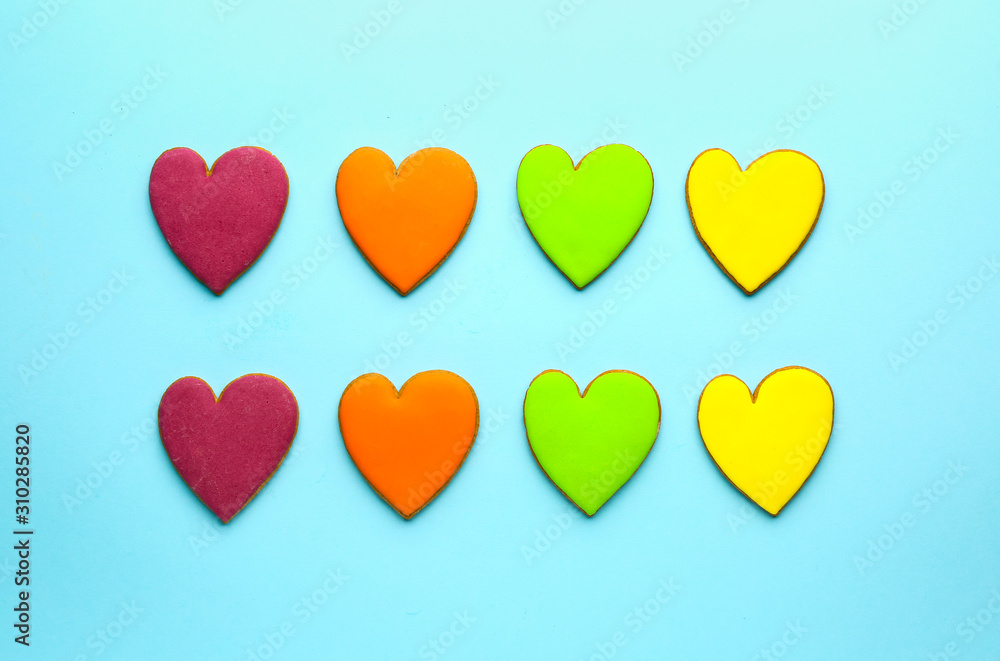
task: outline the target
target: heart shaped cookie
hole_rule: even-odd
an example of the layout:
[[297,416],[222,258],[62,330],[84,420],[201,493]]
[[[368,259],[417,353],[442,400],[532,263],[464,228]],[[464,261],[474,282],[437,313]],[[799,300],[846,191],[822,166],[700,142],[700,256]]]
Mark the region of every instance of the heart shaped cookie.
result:
[[538,375],[528,388],[524,403],[524,420],[529,446],[541,469],[566,497],[590,517],[633,476],[648,454],[658,434],[660,415],[659,397],[650,383],[638,374],[626,371],[607,371],[593,380],[582,395],[572,378],[559,370],[549,370]]
[[758,290],[786,266],[807,240],[819,217],[825,194],[823,174],[816,163],[806,155],[792,150],[773,151],[757,159],[744,171],[729,153],[720,149],[710,149],[699,155],[689,170],[686,183],[687,203],[696,235],[717,264],[748,296]]
[[149,195],[152,212],[170,248],[195,277],[216,294],[220,294],[259,258],[279,227],[287,201],[289,186],[286,173],[278,159],[265,150],[255,147],[241,147],[226,152],[208,169],[204,160],[195,152],[186,148],[176,148],[163,153],[155,162],[150,174]]
[[264,374],[248,374],[233,381],[224,388],[217,400],[210,385],[196,377],[184,377],[170,385],[161,399],[158,415],[161,439],[168,456],[180,476],[202,502],[226,524],[259,492],[281,464],[291,445],[297,429],[298,409],[294,395],[280,379]]
[[378,494],[404,518],[411,518],[439,494],[461,466],[471,448],[478,430],[478,401],[472,387],[458,375],[442,370],[420,372],[410,378],[398,392],[390,381],[382,375],[373,373],[357,377],[344,391],[339,408],[339,420],[342,437],[349,455],[365,479]]
[[466,231],[476,206],[477,186],[473,170],[459,154],[444,148],[424,148],[403,160],[398,169],[386,154],[372,147],[363,147],[350,154],[342,163],[336,181],[336,196],[342,220],[353,241],[370,265],[400,294],[406,295],[437,269],[453,250]]
[[653,191],[653,174],[648,162],[638,151],[626,145],[614,144],[598,148],[587,154],[575,168],[572,159],[564,150],[552,145],[541,145],[529,151],[522,160],[517,173],[517,195],[522,215],[537,244],[553,263],[578,289],[582,289],[611,265],[630,243],[639,230],[650,207]]
[[700,397],[697,416],[700,432],[706,448],[719,469],[733,485],[767,512],[776,516],[800,489],[812,473],[826,449],[833,425],[834,401],[830,385],[820,374],[803,367],[792,366],[776,370],[763,379],[753,393],[740,379],[731,375],[720,375],[707,384]]

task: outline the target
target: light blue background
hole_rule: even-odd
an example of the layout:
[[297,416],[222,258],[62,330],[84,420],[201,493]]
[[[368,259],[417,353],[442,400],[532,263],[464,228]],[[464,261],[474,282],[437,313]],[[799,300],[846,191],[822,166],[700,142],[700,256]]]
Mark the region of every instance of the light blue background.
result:
[[[997,277],[966,300],[957,292],[999,251],[997,5],[988,1],[908,2],[905,24],[883,36],[894,2],[582,2],[563,23],[549,24],[558,2],[400,2],[401,12],[349,62],[341,46],[388,4],[244,1],[223,14],[212,1],[68,3],[22,44],[10,42],[40,5],[12,0],[0,11],[3,106],[0,209],[0,269],[5,300],[2,331],[0,522],[13,519],[13,426],[27,421],[33,429],[33,642],[30,652],[12,643],[13,550],[0,543],[3,658],[76,659],[248,659],[248,648],[282,659],[431,659],[429,640],[450,644],[441,659],[589,659],[614,650],[616,659],[751,659],[765,647],[792,659],[925,659],[952,644],[962,659],[993,659],[1000,644],[999,614],[971,638],[956,627],[988,606],[1000,580]],[[435,275],[403,299],[365,265],[339,220],[332,187],[339,163],[357,146],[375,145],[399,161],[437,130],[443,145],[467,157],[479,180],[479,207],[464,239]],[[477,390],[485,427],[461,471],[434,504],[406,523],[372,493],[349,460],[336,427],[336,406],[345,384],[377,363],[398,386],[417,371],[443,367],[464,376]],[[716,359],[752,386],[777,367],[799,363],[821,372],[834,388],[838,414],[830,447],[810,482],[776,520],[755,509],[717,472],[698,437],[694,400]],[[152,162],[165,149],[187,145],[209,160],[252,139],[278,155],[292,188],[283,224],[264,256],[219,299],[194,280],[170,252],[151,217],[146,187]],[[172,380],[193,373],[218,389],[246,372],[274,373],[292,387],[301,408],[293,454],[244,513],[222,528],[177,477],[152,429],[160,395]],[[692,159],[705,148],[725,147],[743,162],[770,146],[799,149],[820,163],[827,181],[826,207],[809,242],[788,268],[753,298],[739,293],[700,247],[685,210],[683,181]],[[547,368],[563,368],[582,386],[606,369],[630,369],[648,377],[660,394],[664,414],[658,443],[630,483],[590,521],[573,510],[532,461],[519,413],[531,377]],[[548,141],[579,155],[606,140],[630,144],[647,156],[657,179],[652,209],[634,243],[598,281],[578,293],[541,254],[518,216],[514,186],[517,163],[529,148]],[[561,357],[556,347],[610,298],[618,311],[574,353]],[[287,298],[238,346],[224,341],[275,288]],[[72,321],[82,330],[25,384],[18,372]],[[104,121],[111,133],[60,181],[52,167]],[[949,320],[904,365],[888,359],[942,308]],[[679,589],[638,631],[624,619],[671,578]],[[898,179],[905,192],[860,235],[847,228]],[[133,279],[98,314],[85,311],[118,270]],[[116,99],[143,82],[148,66],[166,76],[127,112]],[[305,282],[291,276],[328,236],[336,248]],[[481,77],[499,85],[458,123],[453,107],[475,93]],[[636,291],[630,284],[656,249],[670,256]],[[680,71],[674,57],[700,35],[707,47]],[[404,330],[413,341],[391,360],[379,355]],[[806,629],[787,650],[778,645],[790,622]],[[328,570],[350,578],[332,595],[323,591]],[[935,162],[915,179],[912,160],[928,150]],[[450,283],[464,290],[442,310],[435,302]],[[730,22],[711,40],[707,30],[725,9]],[[122,601],[143,612],[121,629]],[[476,621],[452,639],[456,612]],[[896,541],[884,536],[904,517],[912,523]],[[326,600],[303,622],[302,599]],[[930,505],[919,493],[937,482],[942,496]],[[432,306],[439,313],[425,326],[412,317]],[[969,467],[951,485],[950,461]],[[750,330],[766,314],[766,332]]]

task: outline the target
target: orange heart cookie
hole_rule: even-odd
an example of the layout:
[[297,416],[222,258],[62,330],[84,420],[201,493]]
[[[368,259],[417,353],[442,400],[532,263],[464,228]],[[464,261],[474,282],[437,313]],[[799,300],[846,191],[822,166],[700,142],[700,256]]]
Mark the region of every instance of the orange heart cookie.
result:
[[397,169],[390,157],[376,148],[364,147],[353,151],[340,166],[336,182],[336,194],[341,217],[350,236],[369,264],[400,294],[405,295],[427,278],[448,256],[466,231],[476,206],[477,184],[471,167],[459,154],[445,148],[428,148],[415,152],[402,161]]
[[475,439],[479,422],[477,397],[471,386],[456,374],[442,370],[420,372],[410,378],[398,392],[390,381],[380,374],[370,373],[353,380],[344,391],[339,405],[339,424],[346,449],[360,472],[373,489],[404,518],[409,519],[438,495],[462,465]]

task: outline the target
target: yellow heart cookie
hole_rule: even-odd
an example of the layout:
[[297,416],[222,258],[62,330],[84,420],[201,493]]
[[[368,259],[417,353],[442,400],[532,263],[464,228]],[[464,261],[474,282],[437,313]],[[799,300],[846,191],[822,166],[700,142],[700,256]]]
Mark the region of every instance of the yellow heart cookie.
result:
[[791,366],[776,370],[763,379],[752,394],[740,379],[728,374],[718,376],[708,383],[702,393],[698,405],[698,425],[706,448],[719,469],[735,487],[769,513],[776,516],[799,490],[815,469],[827,445],[833,425],[834,403],[831,386],[820,374],[803,367]]
[[743,171],[733,156],[721,149],[710,149],[700,154],[689,169],[686,185],[686,197],[694,228],[700,240],[720,268],[747,294],[752,294],[782,270],[807,240],[817,220],[823,204],[825,190],[822,172],[814,161],[800,152],[789,150],[773,151],[759,158]]

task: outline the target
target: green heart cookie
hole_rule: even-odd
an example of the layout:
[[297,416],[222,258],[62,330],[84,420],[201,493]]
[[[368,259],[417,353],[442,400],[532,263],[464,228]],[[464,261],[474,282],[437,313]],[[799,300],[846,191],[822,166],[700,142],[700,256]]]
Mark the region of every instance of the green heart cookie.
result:
[[590,517],[628,481],[647,456],[658,434],[660,411],[658,395],[650,383],[638,374],[626,371],[608,371],[595,378],[581,396],[578,387],[571,377],[557,369],[538,374],[529,387],[524,401],[524,419],[529,445],[540,467],[566,497]]
[[578,289],[582,289],[611,265],[626,248],[639,230],[650,207],[653,191],[653,176],[649,164],[639,152],[626,145],[614,144],[598,148],[585,156],[575,169],[571,158],[564,150],[552,145],[541,145],[529,151],[519,166],[516,185],[519,205],[527,226],[543,251],[555,265]]

